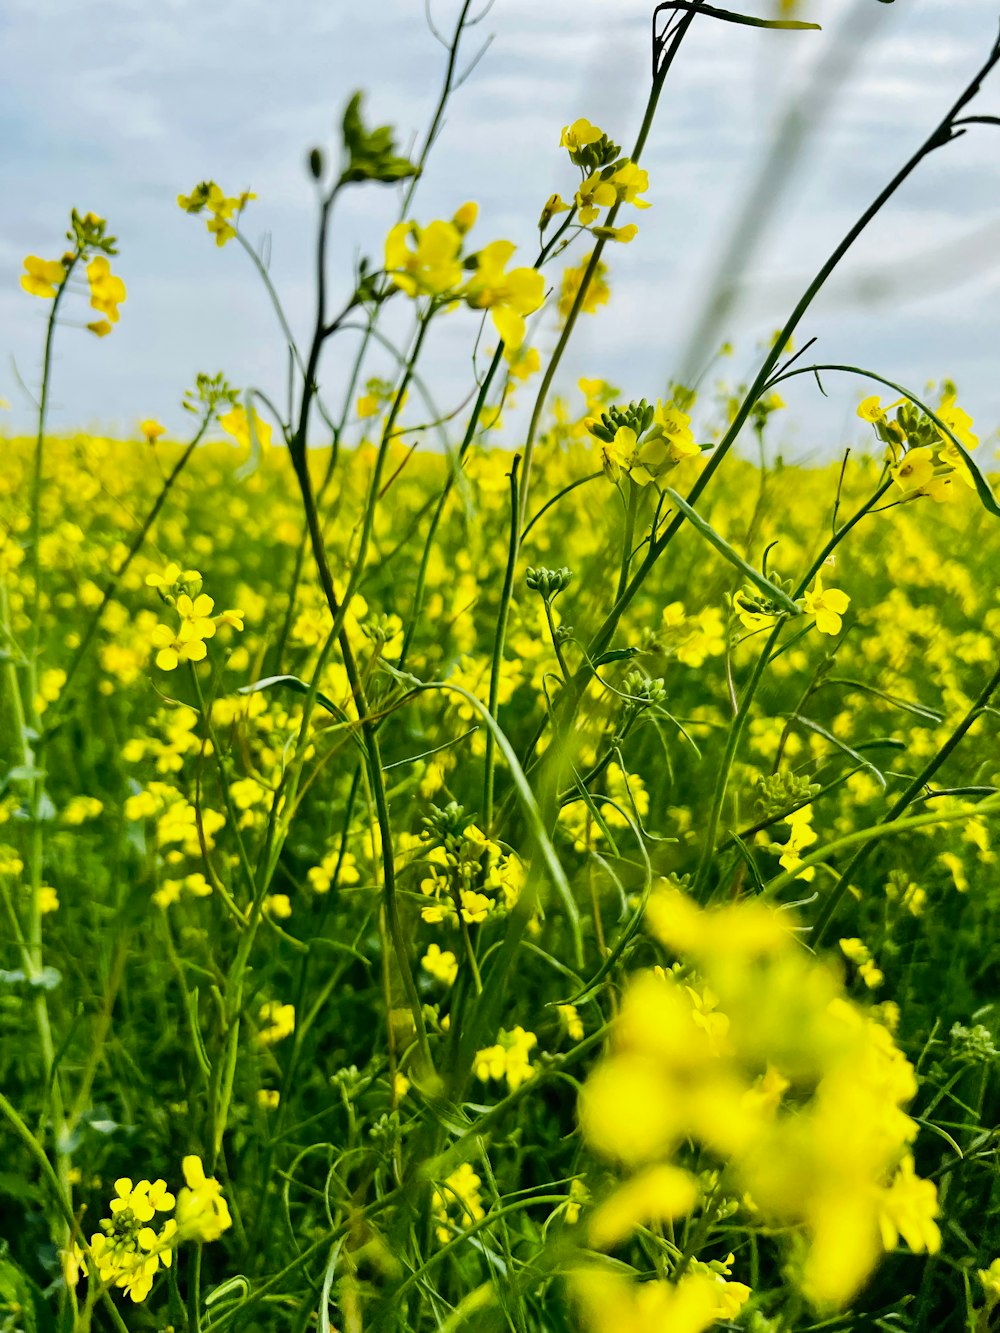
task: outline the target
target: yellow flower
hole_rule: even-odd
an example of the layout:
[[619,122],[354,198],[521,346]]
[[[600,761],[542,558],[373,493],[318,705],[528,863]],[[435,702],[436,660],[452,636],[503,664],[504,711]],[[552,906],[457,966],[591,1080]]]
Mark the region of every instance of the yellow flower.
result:
[[603,131],[584,118],[578,118],[572,125],[563,128],[560,139],[560,146],[567,148],[571,155],[581,148],[597,142],[603,137]]
[[[557,307],[561,321],[565,322],[569,315],[593,255],[586,255],[578,266],[571,266],[565,270],[562,277]],[[582,313],[595,313],[598,308],[609,301],[611,293],[607,280],[609,270],[603,261],[599,260],[591,277],[582,301],[581,308]]]
[[938,1212],[937,1192],[934,1182],[915,1176],[913,1155],[907,1154],[890,1186],[882,1194],[879,1206],[879,1223],[883,1247],[888,1252],[895,1248],[901,1235],[912,1251],[935,1254],[939,1251],[941,1242],[940,1231],[935,1220]]
[[391,229],[385,242],[385,269],[394,284],[412,297],[422,294],[441,296],[462,286],[464,275],[460,260],[462,234],[454,222],[437,220],[422,228],[414,222],[400,222]]
[[90,305],[114,325],[119,319],[118,306],[126,300],[126,289],[123,280],[111,273],[108,259],[100,254],[87,265],[87,274],[91,295]]
[[600,172],[594,171],[585,179],[577,190],[575,196],[576,205],[579,211],[579,220],[586,227],[599,216],[600,209],[614,205],[618,198],[614,185],[609,181],[602,178]]
[[644,209],[652,206],[647,201],[639,197],[641,193],[649,188],[648,173],[630,160],[626,160],[609,178],[609,183],[614,187],[618,201],[633,204],[636,208]]
[[490,310],[495,327],[508,352],[514,353],[522,344],[525,332],[524,317],[538,309],[544,298],[545,285],[543,275],[532,267],[521,267],[506,272],[506,266],[516,248],[512,242],[499,240],[485,247],[476,257],[476,267],[465,291],[465,299],[472,308]]
[[878,394],[864,398],[858,407],[857,414],[861,419],[872,423],[876,423],[883,420],[885,416],[885,410],[882,406]]
[[558,193],[554,193],[548,199],[543,207],[538,224],[539,230],[544,231],[554,215],[570,210],[570,205],[566,204]]
[[275,1044],[293,1033],[295,1026],[295,1010],[292,1004],[280,1004],[276,1002],[264,1002],[259,1011],[260,1022],[269,1026],[262,1026],[258,1035],[259,1042],[263,1045]]
[[177,1231],[180,1238],[209,1242],[216,1240],[231,1226],[231,1218],[227,1204],[222,1196],[220,1183],[214,1177],[206,1177],[201,1159],[196,1155],[189,1155],[182,1160],[182,1168],[186,1186],[180,1190],[177,1197],[176,1212]]
[[671,1165],[659,1164],[648,1168],[636,1174],[596,1209],[591,1218],[588,1235],[591,1246],[597,1249],[612,1248],[628,1238],[637,1226],[645,1226],[652,1222],[667,1222],[685,1215],[691,1210],[698,1196],[698,1183],[688,1172]]
[[934,464],[931,450],[927,446],[909,449],[897,463],[890,467],[890,472],[895,483],[905,492],[919,492],[934,479]]
[[978,1271],[978,1275],[984,1291],[988,1298],[995,1302],[1000,1300],[1000,1257],[992,1261],[988,1269]]
[[23,289],[30,294],[46,299],[55,298],[57,288],[61,286],[66,276],[66,269],[61,261],[48,261],[29,254],[23,261],[26,273],[21,276],[21,284]]
[[43,885],[39,887],[38,899],[39,912],[44,915],[58,911],[60,905],[58,895],[56,890],[50,886]]
[[139,429],[149,444],[155,444],[156,440],[165,433],[166,428],[154,419],[146,419],[140,423]]
[[850,602],[849,596],[842,591],[834,588],[824,590],[821,576],[817,574],[813,590],[805,593],[804,602],[807,613],[815,616],[817,630],[821,633],[834,636],[840,633],[842,625],[842,616],[846,611]]
[[433,977],[446,986],[451,986],[457,978],[458,970],[457,958],[452,951],[442,951],[438,945],[432,943],[421,961],[421,966]]
[[172,671],[183,661],[202,661],[207,655],[207,648],[202,638],[192,635],[184,623],[176,633],[167,625],[159,624],[152,631],[151,642],[158,650],[156,657],[156,665],[162,670]]
[[176,600],[176,609],[182,620],[181,632],[185,637],[205,639],[213,637],[216,632],[216,622],[210,617],[214,606],[214,600],[203,592],[193,599],[186,593],[181,593]]
[[715,1322],[719,1301],[714,1277],[695,1272],[685,1274],[677,1285],[661,1280],[639,1283],[630,1281],[613,1270],[595,1268],[577,1269],[570,1276],[571,1289],[581,1308],[585,1328],[597,1333],[702,1333]]
[[[241,406],[236,406],[219,419],[219,426],[241,446],[250,447],[251,442],[250,423],[246,410]],[[251,409],[251,418],[254,433],[262,449],[268,449],[273,434],[271,425],[259,416],[255,409]]]

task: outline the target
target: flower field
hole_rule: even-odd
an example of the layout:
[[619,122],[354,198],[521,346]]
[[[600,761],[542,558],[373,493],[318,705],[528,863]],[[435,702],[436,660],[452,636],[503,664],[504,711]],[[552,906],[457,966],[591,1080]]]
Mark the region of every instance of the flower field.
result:
[[[531,825],[503,754],[495,772],[493,826],[482,828],[491,652],[508,537],[510,454],[477,451],[448,502],[415,617],[422,517],[449,474],[447,462],[394,445],[368,566],[344,620],[380,740],[395,878],[394,926],[386,906],[384,854],[346,668],[329,649],[332,614],[308,565],[288,601],[303,529],[291,466],[281,450],[241,477],[246,451],[224,443],[198,448],[110,598],[104,591],[182,450],[176,445],[78,436],[50,442],[42,503],[43,639],[36,705],[45,751],[38,920],[45,964],[27,976],[11,929],[4,976],[3,1092],[30,1125],[60,1088],[61,1137],[49,1145],[88,1234],[137,1180],[182,1190],[181,1161],[212,1162],[226,1207],[202,1261],[201,1281],[263,1293],[253,1327],[306,1314],[331,1256],[361,1251],[338,1279],[342,1301],[425,1324],[433,1308],[514,1301],[527,1327],[563,1327],[562,1277],[570,1271],[596,1327],[623,1327],[626,1272],[683,1260],[688,1323],[735,1318],[746,1301],[762,1316],[797,1283],[824,1309],[963,1306],[998,1242],[992,1199],[997,886],[989,816],[1000,777],[995,715],[987,708],[836,898],[854,832],[876,827],[994,682],[1000,607],[990,573],[1000,555],[1000,529],[970,491],[946,507],[923,498],[862,520],[829,575],[851,600],[838,626],[792,620],[761,684],[731,768],[707,912],[692,901],[735,691],[744,687],[765,641],[736,570],[691,526],[647,581],[588,686],[547,798],[558,884],[530,874]],[[623,520],[613,484],[596,475],[582,396],[540,445],[536,512],[512,598],[497,717],[519,768],[541,788],[547,733],[537,733],[617,579]],[[812,563],[829,521],[840,468],[767,471],[735,459],[705,518],[739,550],[764,550],[792,577]],[[56,1281],[50,1228],[59,1226],[30,1153],[18,1147],[4,1174],[13,1258],[39,1282]],[[19,544],[31,442],[9,441],[3,501],[6,633],[18,645],[30,631],[32,591]],[[331,564],[346,563],[375,450],[366,444],[339,460],[341,483],[326,529]],[[4,896],[10,922],[26,921],[28,834],[15,768],[4,798]],[[102,1246],[104,1281],[167,1312],[193,1256],[137,1243],[164,1267],[157,1288]],[[882,465],[859,458],[843,476],[842,511],[856,510],[878,486]],[[31,1012],[44,1006],[58,1082],[46,1091]],[[808,931],[820,916],[829,924],[815,954]],[[318,449],[309,464],[321,478],[331,459]],[[615,1252],[614,1269],[598,1266],[593,1250]],[[398,930],[410,977],[392,953]]]
[[[576,327],[611,298],[608,251],[635,241],[651,182],[639,162],[663,82],[694,19],[804,31],[794,0],[765,20],[687,0],[656,9],[651,99],[630,152],[583,117],[561,129],[565,182],[542,205],[534,261],[491,232],[472,201],[425,222],[409,206],[451,92],[470,5],[461,7],[436,117],[411,159],[349,99],[338,144],[306,158],[317,193],[317,292],[312,338],[301,346],[243,216],[257,196],[202,181],[176,203],[265,286],[287,365],[287,403],[202,373],[183,398],[191,433],[180,439],[150,416],[126,439],[49,429],[49,399],[69,330],[114,343],[130,293],[106,219],[73,209],[63,257],[26,256],[20,287],[47,314],[34,433],[4,439],[0,491],[0,1333],[223,1333],[224,1329],[336,1333],[794,1333],[864,1329],[990,1333],[1000,1308],[997,816],[1000,812],[1000,507],[990,473],[995,451],[949,379],[915,392],[863,367],[812,361],[801,327],[812,301],[857,236],[929,154],[996,117],[964,114],[1000,58],[1000,40],[943,119],[820,268],[746,384],[725,380],[725,346],[698,382],[632,402],[603,378],[555,381]],[[845,375],[864,387],[837,461],[809,467],[782,459],[786,386],[804,376],[820,394]],[[333,314],[326,285],[330,212],[375,185],[398,190],[399,218],[356,265],[346,306]],[[470,333],[472,387],[443,411],[420,371],[428,329],[446,318]],[[323,383],[324,353],[345,334],[356,348],[339,406]],[[371,374],[373,349],[392,352],[393,377]]]

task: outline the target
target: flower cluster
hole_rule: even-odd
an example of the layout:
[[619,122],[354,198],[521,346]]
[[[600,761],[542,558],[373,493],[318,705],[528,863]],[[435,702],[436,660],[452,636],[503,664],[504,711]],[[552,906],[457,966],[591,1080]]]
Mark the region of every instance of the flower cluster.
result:
[[629,203],[642,210],[651,206],[641,195],[649,188],[648,173],[627,157],[620,155],[620,150],[601,129],[583,118],[562,129],[560,146],[566,148],[573,163],[581,170],[581,182],[574,195],[574,205],[568,205],[557,193],[551,196],[544,207],[540,220],[540,229],[544,231],[552,217],[575,206],[579,223],[600,238],[626,243],[633,240],[639,229],[633,222],[621,227],[594,225],[604,208],[610,209],[622,203]]
[[200,590],[202,585],[201,575],[195,570],[183,570],[172,562],[162,573],[147,575],[146,584],[157,589],[162,599],[176,611],[179,622],[176,628],[160,623],[152,630],[151,641],[156,650],[156,666],[165,671],[175,670],[181,662],[198,662],[207,656],[206,640],[214,637],[220,625],[227,625],[239,631],[243,630],[243,611],[231,608],[213,616],[214,600]]
[[179,195],[177,199],[178,207],[190,214],[198,214],[207,211],[206,225],[210,234],[214,235],[217,246],[221,247],[237,235],[236,223],[249,202],[257,197],[247,190],[235,197],[227,197],[219,186],[212,180],[196,185],[189,196]]
[[530,1054],[537,1044],[537,1035],[516,1025],[510,1032],[501,1030],[496,1044],[478,1051],[473,1062],[475,1076],[483,1082],[491,1080],[505,1080],[512,1093],[532,1077],[535,1071],[530,1062]]
[[[955,441],[965,450],[973,451],[980,441],[972,431],[973,419],[957,404],[955,387],[946,383],[935,414],[950,435],[941,430],[937,423],[904,398],[883,407],[879,396],[871,396],[863,400],[857,410],[858,416],[872,425],[876,435],[887,447],[886,460],[891,477],[905,500],[928,497],[941,504],[955,499],[954,483],[957,479],[970,489],[975,489],[975,482],[967,462]],[[895,417],[888,416],[895,408]]]
[[21,277],[21,286],[28,293],[43,299],[54,300],[79,262],[91,256],[86,270],[91,306],[103,317],[87,323],[87,328],[97,336],[105,337],[119,320],[119,307],[126,299],[126,287],[121,278],[112,273],[108,256],[115,254],[115,238],[107,235],[105,220],[92,213],[81,215],[74,210],[72,214],[72,228],[65,234],[74,247],[57,260],[46,260],[34,255],[27,256],[24,261],[25,272]]
[[691,1140],[723,1162],[729,1187],[758,1223],[792,1229],[797,1280],[819,1308],[844,1305],[863,1283],[884,1250],[894,1249],[901,1235],[912,1250],[936,1251],[940,1243],[935,1186],[916,1176],[910,1147],[918,1126],[902,1109],[916,1092],[915,1074],[885,1028],[845,998],[840,976],[832,965],[809,956],[796,941],[787,914],[754,901],[703,911],[678,889],[663,886],[650,900],[646,920],[667,950],[696,966],[726,1024],[704,1022],[705,1002],[673,972],[643,972],[632,979],[615,1026],[611,1051],[592,1073],[581,1094],[580,1115],[584,1136],[596,1150],[621,1162],[635,1173],[622,1188],[625,1200],[612,1227],[597,1236],[614,1244],[633,1226],[690,1209],[695,1181],[670,1161]]
[[624,407],[611,406],[598,417],[587,419],[586,426],[590,433],[601,442],[601,462],[606,477],[617,485],[625,475],[641,487],[654,482],[686,459],[697,457],[702,452],[691,430],[690,417],[674,402],[658,401],[654,407],[644,400]]
[[489,311],[499,337],[503,340],[508,359],[521,348],[525,335],[525,317],[541,307],[545,289],[543,274],[533,267],[508,268],[516,246],[502,239],[489,244],[481,250],[463,257],[463,238],[474,223],[478,212],[476,204],[467,202],[450,220],[437,220],[424,227],[412,221],[400,222],[390,230],[385,243],[385,270],[394,285],[412,297],[429,296],[444,306],[464,301],[470,308]]
[[[185,1241],[216,1241],[231,1224],[230,1213],[217,1179],[206,1177],[200,1157],[191,1154],[183,1159],[182,1170],[186,1185],[175,1198],[162,1179],[133,1181],[125,1176],[116,1180],[109,1208],[110,1216],[100,1220],[100,1230],[92,1234],[87,1251],[74,1241],[62,1254],[63,1270],[67,1283],[74,1287],[89,1267],[103,1284],[121,1289],[136,1303],[146,1300],[159,1269],[171,1267],[174,1247]],[[163,1219],[158,1231],[155,1227],[156,1214],[175,1213]]]
[[509,910],[518,899],[525,880],[525,867],[515,852],[504,850],[498,843],[486,837],[475,823],[469,822],[460,807],[450,806],[443,811],[432,806],[423,834],[412,842],[412,850],[419,855],[427,870],[420,882],[420,891],[429,901],[420,911],[425,922],[457,924],[460,920],[467,925],[481,922],[497,910]]

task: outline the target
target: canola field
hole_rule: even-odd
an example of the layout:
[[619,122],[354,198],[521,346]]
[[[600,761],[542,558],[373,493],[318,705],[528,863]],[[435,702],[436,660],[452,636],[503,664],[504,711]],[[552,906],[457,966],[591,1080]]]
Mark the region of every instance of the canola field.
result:
[[[480,59],[458,49],[484,16],[464,5],[447,50],[441,94],[412,159],[349,98],[336,142],[305,157],[317,204],[313,331],[302,344],[243,216],[257,196],[204,180],[176,198],[197,233],[262,284],[273,314],[282,395],[201,373],[184,399],[191,434],[175,439],[151,417],[127,440],[52,431],[50,409],[66,338],[117,340],[130,270],[105,217],[73,209],[61,258],[47,240],[24,259],[23,298],[47,312],[32,436],[0,441],[0,1333],[832,1333],[836,1330],[986,1333],[1000,1324],[998,815],[1000,811],[1000,503],[989,474],[997,453],[949,380],[915,393],[856,365],[811,363],[810,305],[855,241],[929,155],[997,118],[966,112],[1000,59],[1000,43],[825,260],[744,384],[705,387],[720,363],[706,346],[697,383],[634,402],[606,380],[569,374],[573,330],[611,297],[611,254],[636,241],[651,179],[640,162],[665,80],[694,21],[813,32],[793,0],[765,19],[692,0],[668,0],[652,14],[652,83],[631,150],[582,116],[551,134],[560,165],[529,209],[539,236],[533,259],[459,199],[434,219],[413,196],[451,97]],[[851,437],[827,467],[784,463],[783,393],[798,376],[860,390]],[[331,214],[392,189],[396,219],[362,256],[333,255]],[[440,409],[424,373],[428,329],[446,319],[469,336],[461,392]],[[344,307],[332,308],[334,260],[348,273]]]
[[[587,651],[619,589],[628,506],[595,428],[614,391],[587,380],[541,436],[490,726],[491,667],[510,539],[512,454],[473,448],[459,474],[443,456],[391,445],[363,574],[344,606],[340,641],[319,573],[305,552],[302,504],[287,450],[239,446],[70,436],[46,442],[36,588],[25,551],[34,441],[6,441],[3,498],[4,745],[16,746],[2,797],[4,1225],[2,1328],[312,1328],[382,1328],[648,1329],[986,1327],[1000,1293],[996,1183],[998,895],[992,821],[1000,779],[996,710],[1000,528],[969,486],[935,504],[930,476],[858,454],[830,468],[767,467],[732,458],[698,511],[730,554],[689,523],[651,571],[596,660]],[[377,450],[342,451],[320,512],[330,571],[342,596]],[[733,561],[767,565],[777,599],[815,565],[832,532],[861,514],[788,616]],[[30,726],[11,687],[30,651],[40,663]],[[706,461],[689,455],[668,479],[683,494]],[[306,463],[321,497],[333,456],[316,448]],[[868,399],[860,412],[884,435],[897,416]],[[655,489],[629,477],[641,530]],[[946,393],[939,409],[971,445],[967,423]],[[377,736],[380,782],[365,755],[365,726]],[[573,714],[560,709],[585,666]]]

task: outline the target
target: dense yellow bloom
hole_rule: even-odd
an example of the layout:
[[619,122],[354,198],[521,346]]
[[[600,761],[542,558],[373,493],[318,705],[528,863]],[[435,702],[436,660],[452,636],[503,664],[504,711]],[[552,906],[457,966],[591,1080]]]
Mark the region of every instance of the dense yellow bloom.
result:
[[61,286],[66,276],[66,269],[62,262],[45,260],[29,254],[23,261],[26,272],[20,278],[22,288],[30,294],[46,299],[55,298],[57,288]]
[[[618,1237],[632,1199],[645,1200],[651,1168],[675,1166],[669,1159],[691,1139],[727,1162],[730,1171],[767,1221],[798,1230],[804,1241],[798,1280],[818,1307],[844,1305],[869,1275],[883,1249],[893,1248],[901,1234],[912,1249],[934,1251],[939,1243],[935,1185],[914,1175],[909,1147],[918,1127],[902,1109],[916,1091],[915,1075],[886,1028],[845,1000],[837,971],[806,953],[794,939],[786,913],[753,901],[703,911],[677,889],[663,888],[651,896],[646,920],[669,950],[693,961],[702,979],[696,989],[664,971],[636,974],[623,997],[609,1053],[588,1077],[580,1100],[580,1121],[585,1138],[597,1150],[639,1173],[622,1190],[622,1210],[612,1213],[607,1234]],[[677,1176],[663,1181],[663,1209],[677,1207]],[[728,1025],[713,1032],[709,1019],[718,1005]]]
[[496,1045],[480,1050],[475,1056],[473,1067],[476,1077],[483,1081],[506,1079],[510,1090],[514,1091],[534,1075],[534,1069],[529,1060],[530,1053],[538,1043],[536,1035],[518,1026],[508,1032],[501,1031]]

